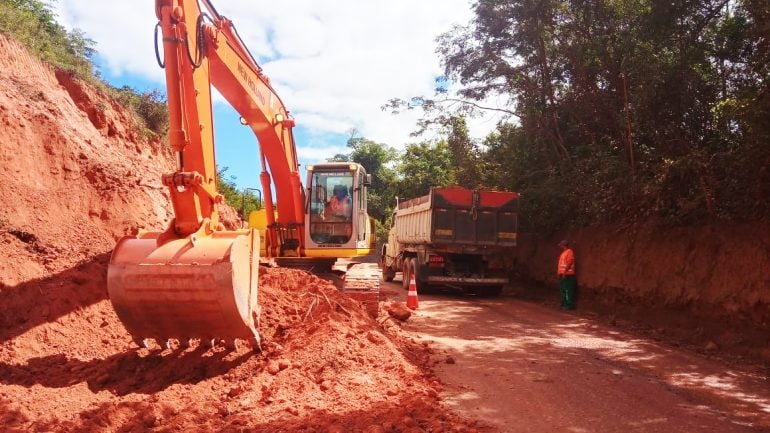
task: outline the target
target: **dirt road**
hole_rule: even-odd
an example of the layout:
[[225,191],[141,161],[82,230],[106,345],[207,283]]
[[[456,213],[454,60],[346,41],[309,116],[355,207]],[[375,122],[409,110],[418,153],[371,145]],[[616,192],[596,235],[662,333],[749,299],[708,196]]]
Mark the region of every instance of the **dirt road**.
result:
[[[563,312],[548,306],[520,301],[512,298],[478,299],[448,294],[420,296],[420,310],[403,326],[419,341],[427,341],[435,351],[435,373],[446,386],[442,396],[449,406],[465,416],[490,422],[505,432],[747,432],[770,431],[770,381],[760,370],[728,365],[666,343],[643,338],[627,330],[595,320],[581,311]],[[388,286],[388,293],[399,293],[399,288]]]

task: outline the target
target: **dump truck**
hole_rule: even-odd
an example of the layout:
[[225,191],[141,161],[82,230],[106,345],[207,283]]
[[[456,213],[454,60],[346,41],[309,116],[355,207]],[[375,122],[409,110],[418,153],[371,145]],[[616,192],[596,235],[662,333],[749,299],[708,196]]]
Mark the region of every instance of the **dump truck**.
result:
[[514,192],[472,190],[459,186],[432,188],[429,194],[398,203],[393,213],[387,244],[383,245],[380,257],[383,281],[392,281],[398,272],[402,273],[403,288],[407,288],[413,275],[417,290],[423,292],[442,286],[454,287],[468,293],[496,296],[509,281],[505,267],[505,260],[512,252],[517,242],[519,195]]

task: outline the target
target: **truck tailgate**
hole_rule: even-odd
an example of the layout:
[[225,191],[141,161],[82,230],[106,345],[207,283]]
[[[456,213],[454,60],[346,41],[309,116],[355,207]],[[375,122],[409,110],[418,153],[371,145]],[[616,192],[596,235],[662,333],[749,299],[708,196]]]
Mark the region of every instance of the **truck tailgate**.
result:
[[516,245],[517,237],[519,195],[513,192],[477,191],[455,186],[456,187],[434,188],[429,195],[416,198],[399,204],[397,234],[399,242],[412,243],[455,245],[492,246],[508,247]]

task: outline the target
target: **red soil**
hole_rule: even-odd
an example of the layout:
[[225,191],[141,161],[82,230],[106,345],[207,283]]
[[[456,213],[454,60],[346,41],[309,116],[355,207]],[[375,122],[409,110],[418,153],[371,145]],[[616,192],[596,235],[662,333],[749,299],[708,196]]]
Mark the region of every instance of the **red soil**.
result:
[[0,353],[0,405],[3,425],[22,431],[282,431],[393,431],[479,431],[472,421],[465,421],[442,410],[437,396],[441,385],[424,370],[430,350],[405,340],[370,318],[358,303],[341,295],[332,284],[298,270],[262,268],[260,277],[261,331],[264,351],[256,354],[245,345],[234,351],[197,345],[185,350],[136,350],[105,296],[106,255],[94,261],[47,279],[17,286],[4,296],[10,312],[2,326]]

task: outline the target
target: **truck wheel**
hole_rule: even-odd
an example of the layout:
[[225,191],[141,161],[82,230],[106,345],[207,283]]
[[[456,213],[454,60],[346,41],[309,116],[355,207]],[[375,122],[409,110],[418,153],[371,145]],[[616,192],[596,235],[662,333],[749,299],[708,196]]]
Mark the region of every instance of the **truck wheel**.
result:
[[392,282],[394,278],[395,274],[395,270],[394,272],[390,267],[385,264],[384,259],[382,265],[381,263],[381,268],[382,280],[386,282]]
[[416,288],[418,293],[429,293],[430,287],[428,283],[424,281],[419,278],[419,269],[420,265],[417,263],[417,259],[413,257],[413,270],[415,277]]
[[406,258],[403,262],[402,283],[402,287],[404,290],[408,290],[411,277],[414,271],[414,266],[411,258]]

